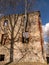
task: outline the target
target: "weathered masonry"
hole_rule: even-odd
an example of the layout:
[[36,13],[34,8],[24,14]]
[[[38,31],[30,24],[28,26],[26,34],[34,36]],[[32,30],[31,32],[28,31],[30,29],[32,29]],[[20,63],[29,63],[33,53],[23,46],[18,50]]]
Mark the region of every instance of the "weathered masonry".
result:
[[[25,29],[24,25],[25,23],[24,22],[25,18],[23,14],[17,15],[19,14],[8,15],[10,16],[5,16],[0,19],[0,56],[1,57],[0,61],[1,59],[0,63],[4,62],[5,63],[16,61],[17,62],[44,62],[42,63],[46,62],[44,60],[45,56],[44,55],[43,45],[44,41],[43,43],[42,30],[42,28],[40,16],[40,12],[38,11],[36,12],[29,13],[27,14],[28,18],[27,16],[27,22],[26,31],[24,34],[24,29]],[[2,58],[1,56],[2,54]]]

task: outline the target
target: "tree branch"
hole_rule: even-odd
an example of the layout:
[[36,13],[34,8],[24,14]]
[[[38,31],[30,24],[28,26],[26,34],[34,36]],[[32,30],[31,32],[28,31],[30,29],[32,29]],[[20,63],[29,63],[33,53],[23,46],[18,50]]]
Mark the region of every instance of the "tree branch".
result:
[[1,26],[1,29],[4,33],[4,30]]
[[10,48],[9,48],[5,46],[3,47],[7,48],[10,52]]
[[15,37],[14,36],[14,40],[17,36],[17,34],[18,34],[21,27],[22,20],[20,24],[20,25]]
[[13,42],[18,42],[19,41],[19,37],[18,39]]
[[[29,51],[26,51],[27,52],[16,62],[18,62],[26,56],[27,53],[28,55],[28,52],[31,53],[31,51],[27,50]],[[36,56],[37,55],[37,58],[38,56],[40,60],[40,57],[35,53],[33,52]]]
[[11,16],[9,14],[9,17],[11,28],[13,28],[12,23]]
[[[16,46],[22,54],[23,55],[22,51],[15,43]],[[14,49],[16,50],[15,47]]]
[[28,52],[27,52],[16,62],[18,62],[25,57]]
[[10,31],[10,34],[12,32],[8,26],[8,30]]
[[17,14],[17,20],[16,18],[16,14],[14,17],[14,29],[18,19],[19,14],[18,16]]
[[1,41],[0,43],[1,45]]

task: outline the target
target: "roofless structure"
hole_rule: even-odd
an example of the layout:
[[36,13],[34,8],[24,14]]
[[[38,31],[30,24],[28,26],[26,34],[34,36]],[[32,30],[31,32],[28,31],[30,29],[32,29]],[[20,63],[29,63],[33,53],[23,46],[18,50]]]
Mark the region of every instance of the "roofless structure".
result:
[[36,12],[28,13],[27,14],[27,19],[26,26],[24,26],[25,16],[24,14],[20,14],[19,16],[19,14],[15,14],[7,16],[2,17],[0,20],[0,55],[2,55],[0,61],[1,64],[2,62],[1,63],[2,59],[5,64],[11,62],[15,61],[18,62],[43,62],[44,64],[45,60],[45,54],[44,56],[45,52],[44,54],[43,43],[44,45],[42,34],[42,27],[41,23],[40,12],[38,11],[34,11]]

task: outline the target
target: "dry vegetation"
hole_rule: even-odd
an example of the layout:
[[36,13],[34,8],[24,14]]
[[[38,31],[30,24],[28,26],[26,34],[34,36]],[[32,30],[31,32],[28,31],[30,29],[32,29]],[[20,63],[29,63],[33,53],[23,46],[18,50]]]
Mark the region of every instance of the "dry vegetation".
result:
[[42,63],[38,63],[40,62],[36,63],[35,62],[33,63],[34,62],[30,63],[29,62],[27,63],[16,63],[18,64],[14,63],[15,64],[12,63],[8,65],[49,65],[49,64],[48,64],[44,63],[46,64]]
[[[39,63],[35,62],[34,63],[32,62],[25,62],[19,63],[13,62],[10,64],[7,65],[49,65],[49,64],[44,63],[46,64],[42,63],[37,62]],[[0,65],[4,65],[6,64],[2,63]]]

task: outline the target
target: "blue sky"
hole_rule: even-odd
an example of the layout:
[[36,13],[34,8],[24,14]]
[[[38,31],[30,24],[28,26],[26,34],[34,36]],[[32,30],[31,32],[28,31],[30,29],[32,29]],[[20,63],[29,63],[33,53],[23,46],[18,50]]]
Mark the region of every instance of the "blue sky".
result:
[[45,25],[48,21],[49,23],[49,0],[38,0],[37,4],[36,2],[37,7],[36,5],[35,10],[40,10],[41,14],[42,24]]
[[[30,11],[38,11],[39,10],[41,13],[42,24],[45,25],[47,22],[49,22],[49,0],[35,0],[36,2],[34,4],[32,4],[32,6],[30,8],[31,8]],[[2,0],[2,2],[0,1],[0,10],[1,12],[0,13],[2,13],[2,14],[14,14],[14,13],[23,13],[24,12],[24,0],[21,0],[21,2],[19,2],[19,5],[17,7],[15,7],[15,11],[14,9],[13,6],[12,6],[8,3],[8,0]],[[7,4],[7,6],[4,7],[4,4]],[[17,2],[18,0],[12,0]],[[31,0],[28,0],[30,2]],[[3,4],[3,2],[5,3]],[[10,0],[9,0],[10,1]],[[33,0],[32,0],[33,1]],[[2,6],[3,5],[3,6]]]
[[[33,2],[33,0],[26,0],[28,1],[28,3],[32,3],[34,4],[30,4],[32,5],[31,6],[30,9],[27,10],[32,11],[40,11],[41,15],[42,24],[44,35],[44,40],[47,42],[49,39],[49,0],[34,0],[35,2],[34,3]],[[17,1],[19,0],[1,0],[0,3],[0,14],[7,15],[11,14],[15,14],[19,13],[19,14],[24,12],[25,10],[24,11],[25,7],[25,1],[24,3],[25,0],[21,0],[17,6],[15,6],[15,9],[13,4],[12,6],[13,3],[17,4]],[[9,2],[12,1],[12,3]],[[48,34],[48,35],[47,36],[47,34]]]

